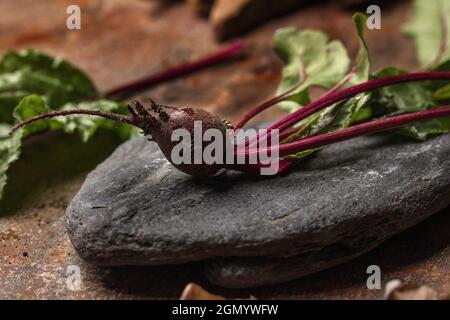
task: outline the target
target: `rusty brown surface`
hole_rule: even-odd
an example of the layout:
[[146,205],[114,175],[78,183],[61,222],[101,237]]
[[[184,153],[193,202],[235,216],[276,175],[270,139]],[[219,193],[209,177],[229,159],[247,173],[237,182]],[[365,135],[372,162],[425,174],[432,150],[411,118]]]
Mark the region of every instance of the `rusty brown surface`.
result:
[[[381,266],[383,283],[391,279],[401,279],[429,285],[442,293],[450,290],[450,240],[448,234],[450,227],[450,212],[442,212],[401,235],[395,237],[370,253],[349,263],[309,277],[281,285],[242,291],[226,290],[208,285],[203,275],[201,262],[181,266],[104,268],[93,267],[80,260],[70,243],[64,228],[64,210],[82,183],[85,175],[112,151],[119,142],[106,132],[86,145],[82,145],[76,138],[55,134],[36,137],[26,145],[22,159],[13,165],[7,198],[12,213],[0,215],[0,298],[79,299],[154,299],[177,298],[187,282],[197,282],[209,291],[230,297],[285,298],[312,298],[329,299],[382,298],[382,290],[368,290],[366,286],[366,267],[375,264]],[[160,5],[157,1],[93,0],[47,1],[17,0],[0,2],[0,54],[10,48],[34,47],[69,59],[87,71],[101,89],[105,90],[115,85],[202,55],[218,48],[207,22],[195,16],[190,9],[180,4]],[[272,95],[279,79],[280,63],[270,48],[272,34],[279,27],[290,25],[320,29],[329,33],[331,37],[342,39],[354,54],[357,47],[351,20],[352,13],[332,4],[310,6],[266,24],[245,36],[247,52],[245,57],[148,90],[141,96],[150,95],[161,102],[176,105],[193,105],[208,108],[231,120],[237,119],[242,112],[258,102]],[[401,35],[400,28],[409,15],[409,2],[382,8],[382,30],[369,32],[367,38],[372,54],[375,68],[392,64],[412,70],[416,65],[410,42]],[[65,26],[67,5],[76,3],[82,7],[82,30],[68,31]],[[82,284],[80,291],[71,291],[66,287],[67,269],[69,265],[77,265],[81,268]],[[262,118],[269,119],[280,116],[281,112],[269,112]],[[71,156],[61,156],[69,148],[75,148]]]

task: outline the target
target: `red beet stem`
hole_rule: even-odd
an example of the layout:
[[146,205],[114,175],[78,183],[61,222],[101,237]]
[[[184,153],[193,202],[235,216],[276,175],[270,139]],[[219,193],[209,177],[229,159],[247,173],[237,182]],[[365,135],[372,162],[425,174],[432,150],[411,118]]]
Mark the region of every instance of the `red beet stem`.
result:
[[294,86],[294,87],[288,90],[283,93],[268,100],[255,107],[246,113],[239,121],[235,126],[235,130],[242,128],[245,124],[257,115],[272,106],[284,100],[293,92],[297,89],[298,86]]
[[81,114],[98,116],[110,119],[116,121],[130,124],[136,126],[137,124],[134,117],[123,115],[97,110],[79,109],[74,109],[72,110],[68,110],[48,112],[18,123],[10,129],[10,134],[11,134],[18,129],[33,122],[43,119],[48,118],[71,115],[79,115]]
[[113,96],[122,95],[140,90],[141,89],[158,84],[162,82],[176,78],[213,65],[228,59],[236,55],[243,47],[243,43],[239,40],[232,43],[224,49],[195,61],[191,62],[148,76],[114,88],[104,94],[109,97]]
[[450,116],[450,107],[444,107],[413,113],[400,115],[373,121],[357,125],[344,129],[338,131],[305,138],[288,143],[282,144],[278,146],[274,146],[261,150],[248,150],[243,153],[247,156],[260,152],[264,153],[269,152],[278,151],[281,156],[294,154],[303,151],[324,146],[368,134],[370,134],[391,129],[412,123],[418,121],[423,121],[431,119]]
[[297,161],[297,160],[284,159],[280,159],[279,166],[277,173],[278,174],[282,174],[285,172],[294,165]]
[[[255,107],[246,113],[239,121],[235,126],[236,130],[241,128],[253,118],[260,113],[264,111],[270,107],[284,100],[302,84],[296,85],[283,93],[268,100]],[[354,73],[355,68],[351,68],[353,69],[337,84],[332,88],[323,94],[323,96],[326,96],[336,92],[350,80]]]
[[285,117],[251,139],[250,142],[253,142],[266,136],[268,132],[273,129],[277,129],[281,132],[285,129],[313,114],[333,104],[361,93],[370,91],[382,87],[406,82],[428,80],[435,80],[450,79],[450,72],[420,72],[388,77],[374,80],[370,80],[364,83],[353,86],[331,94],[324,96],[291,114]]
[[330,95],[336,92],[340,89],[346,84],[347,84],[350,79],[352,78],[355,73],[356,69],[354,66],[349,73],[338,83],[333,87],[324,93],[321,97],[322,98],[326,96]]
[[450,72],[423,72],[421,73],[413,73],[389,77],[374,80],[370,80],[364,83],[359,84],[316,100],[303,108],[291,114],[272,125],[268,130],[277,128],[277,129],[282,130],[294,124],[308,116],[335,103],[349,98],[361,93],[373,90],[382,87],[406,82],[427,80],[440,79],[450,79]]

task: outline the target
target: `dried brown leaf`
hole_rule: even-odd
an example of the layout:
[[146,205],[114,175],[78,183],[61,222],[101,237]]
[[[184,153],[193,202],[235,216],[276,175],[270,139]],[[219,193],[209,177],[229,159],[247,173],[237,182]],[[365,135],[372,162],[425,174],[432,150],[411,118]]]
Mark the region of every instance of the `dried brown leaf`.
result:
[[225,300],[225,298],[219,295],[216,295],[209,292],[204,289],[200,286],[194,283],[189,283],[185,288],[182,293],[180,299],[181,300]]
[[432,288],[425,285],[419,285],[408,283],[400,284],[391,290],[387,295],[387,300],[437,300],[438,296],[437,292]]
[[[232,299],[228,299],[222,296],[213,294],[205,290],[205,289],[198,285],[194,283],[188,283],[180,296],[180,300],[234,300]],[[247,299],[241,299],[244,300],[256,300],[255,296],[251,296]],[[235,299],[238,300],[242,300],[240,299]]]

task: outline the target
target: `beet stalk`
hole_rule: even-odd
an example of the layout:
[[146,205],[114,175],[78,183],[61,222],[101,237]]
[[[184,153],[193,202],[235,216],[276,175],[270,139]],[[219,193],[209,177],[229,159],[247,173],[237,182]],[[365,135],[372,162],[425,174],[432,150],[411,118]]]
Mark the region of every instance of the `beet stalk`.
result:
[[278,151],[280,155],[289,155],[308,150],[347,140],[364,135],[376,133],[416,122],[424,121],[432,119],[450,116],[450,106],[432,109],[424,111],[400,115],[378,120],[374,120],[369,122],[360,124],[334,132],[303,138],[295,141],[275,146],[268,147],[268,149],[259,150],[251,149],[244,152],[246,156],[250,156],[256,153],[261,153]]
[[[156,141],[166,157],[175,167],[184,172],[196,176],[206,176],[214,174],[223,167],[247,172],[252,171],[264,165],[245,164],[241,165],[208,164],[202,159],[197,163],[173,163],[172,158],[172,151],[175,146],[172,140],[172,134],[177,129],[186,129],[191,136],[195,136],[195,123],[200,121],[203,133],[210,129],[216,129],[226,140],[229,127],[226,122],[214,115],[202,109],[194,108],[176,108],[157,104],[153,101],[144,105],[136,101],[133,106],[129,106],[130,116],[122,115],[99,111],[81,109],[49,112],[19,123],[11,129],[11,133],[19,128],[38,120],[53,117],[77,114],[84,114],[100,116],[113,120],[130,124],[142,129],[144,135],[151,135],[152,140]],[[255,153],[268,154],[278,151],[281,156],[294,154],[302,151],[377,132],[401,126],[417,121],[422,121],[435,118],[450,116],[450,107],[445,107],[391,117],[357,125],[334,132],[304,138],[291,142],[256,150],[246,145],[243,153],[234,154],[235,159],[241,155],[247,158]],[[325,96],[284,118],[265,130],[265,134],[274,129],[285,129],[308,116],[332,104],[348,98],[354,95],[381,87],[404,82],[432,79],[450,79],[450,72],[428,72],[402,75],[369,81]],[[191,150],[191,159],[195,159],[197,155],[196,151],[203,151],[209,143],[201,140],[200,150],[195,146]],[[282,158],[279,173],[289,167],[293,162]],[[257,135],[256,139],[262,137]]]
[[[289,97],[289,95],[295,91],[296,89],[300,87],[302,83],[299,83],[283,93],[276,96],[266,101],[255,107],[246,113],[238,122],[235,126],[235,129],[240,129],[246,124],[253,118],[262,112],[282,101]],[[337,84],[332,88],[325,93],[321,98],[322,98],[336,92],[349,81],[352,76],[354,72],[354,68]]]
[[386,86],[408,82],[428,80],[439,80],[450,79],[450,72],[421,72],[419,73],[412,73],[396,76],[392,76],[374,80],[370,80],[364,83],[356,85],[328,95],[326,95],[314,101],[302,108],[294,112],[283,118],[271,126],[261,133],[249,140],[250,144],[265,137],[273,129],[277,129],[281,132],[286,129],[313,114],[331,105],[361,93],[371,91]]
[[214,53],[195,61],[191,62],[145,77],[133,81],[116,87],[106,92],[105,96],[109,97],[122,96],[133,93],[139,90],[164,82],[178,77],[183,76],[216,64],[235,56],[243,47],[243,43],[239,40],[232,43],[226,47]]
[[109,119],[114,121],[121,122],[137,126],[137,124],[134,117],[107,112],[99,110],[79,109],[73,109],[69,110],[65,110],[48,112],[18,123],[10,128],[10,134],[18,129],[36,121],[44,119],[62,116],[75,115],[91,115],[98,116]]
[[356,85],[351,87],[324,97],[317,100],[311,103],[307,106],[293,113],[282,119],[268,128],[269,130],[275,128],[281,130],[290,126],[318,111],[337,102],[347,99],[361,93],[370,91],[387,86],[407,82],[429,80],[450,80],[450,72],[420,72],[418,73],[412,73],[396,76],[392,76],[374,80],[370,80],[364,83]]

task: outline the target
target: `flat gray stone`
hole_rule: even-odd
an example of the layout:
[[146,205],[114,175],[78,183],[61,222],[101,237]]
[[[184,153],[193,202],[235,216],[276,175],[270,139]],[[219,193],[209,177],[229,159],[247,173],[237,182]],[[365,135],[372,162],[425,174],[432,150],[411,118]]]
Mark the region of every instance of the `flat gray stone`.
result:
[[352,248],[346,244],[342,245],[338,243],[329,245],[318,250],[302,253],[294,256],[282,257],[240,257],[220,258],[212,259],[206,263],[206,275],[210,282],[214,284],[230,288],[247,288],[275,284],[284,282],[299,278],[346,262],[376,247],[380,242],[374,241],[370,239],[370,244],[363,242],[359,245],[355,244]]
[[424,142],[408,142],[379,135],[360,138],[330,146],[303,162],[283,177],[251,177],[235,172],[205,179],[194,179],[174,169],[163,157],[156,145],[140,138],[125,142],[105,161],[89,174],[84,184],[67,209],[67,230],[74,246],[82,258],[97,265],[149,265],[174,264],[207,259],[207,275],[212,282],[229,287],[250,287],[287,281],[344,262],[373,248],[391,236],[410,227],[450,204],[450,134]]

